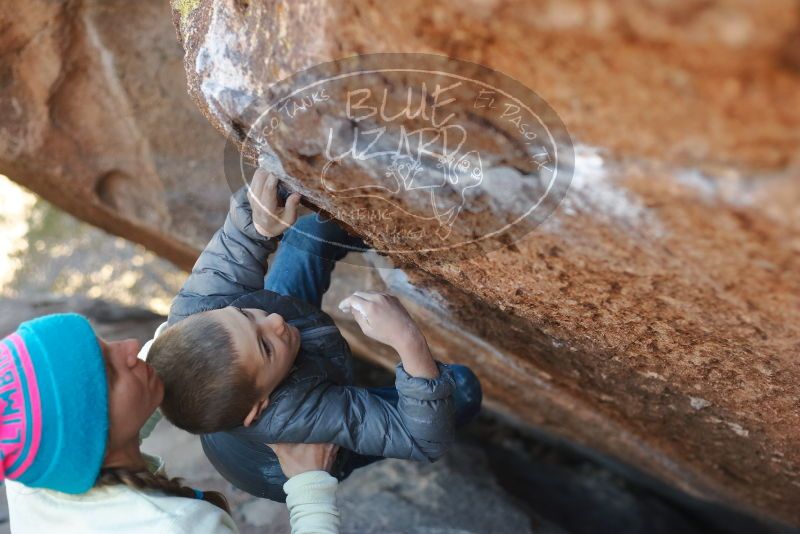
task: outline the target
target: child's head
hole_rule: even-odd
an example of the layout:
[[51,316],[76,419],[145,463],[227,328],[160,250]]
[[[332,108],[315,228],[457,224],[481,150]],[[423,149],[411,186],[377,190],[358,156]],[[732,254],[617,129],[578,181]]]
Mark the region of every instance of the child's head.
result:
[[211,433],[243,425],[248,426],[266,407],[271,393],[287,376],[295,360],[300,344],[300,334],[296,328],[286,323],[280,315],[267,313],[258,309],[242,309],[231,306],[194,315],[165,330],[154,342],[149,353],[148,360],[164,383],[165,389],[162,412],[174,425],[193,433]]

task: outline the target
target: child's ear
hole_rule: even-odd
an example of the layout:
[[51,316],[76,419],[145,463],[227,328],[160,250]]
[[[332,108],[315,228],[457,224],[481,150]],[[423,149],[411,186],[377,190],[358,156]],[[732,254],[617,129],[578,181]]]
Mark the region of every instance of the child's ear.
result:
[[263,411],[269,403],[269,397],[263,401],[255,403],[252,407],[250,411],[245,418],[243,422],[243,426],[249,427],[252,423]]

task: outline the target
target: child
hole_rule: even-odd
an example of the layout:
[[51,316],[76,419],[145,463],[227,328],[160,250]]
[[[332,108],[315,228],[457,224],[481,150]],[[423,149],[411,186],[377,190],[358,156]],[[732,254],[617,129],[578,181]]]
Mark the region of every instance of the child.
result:
[[276,176],[257,170],[248,195],[244,188],[234,195],[227,221],[211,240],[172,305],[167,328],[152,344],[148,360],[166,384],[162,413],[177,426],[201,436],[204,451],[217,470],[234,485],[257,496],[284,501],[282,486],[286,479],[267,443],[333,443],[342,447],[332,474],[343,479],[354,469],[383,457],[432,461],[441,456],[452,442],[455,417],[465,423],[478,412],[481,395],[478,380],[466,367],[435,363],[419,329],[394,296],[357,292],[342,303],[342,309],[351,312],[365,334],[396,349],[402,359],[396,370],[396,388],[372,389],[353,387],[350,349],[331,318],[319,309],[336,260],[348,253],[338,242],[356,250],[364,246],[330,221],[321,223],[314,214],[304,217],[288,230],[265,281],[266,259],[277,247],[277,237],[295,221],[299,194],[290,195],[284,208],[278,206]]

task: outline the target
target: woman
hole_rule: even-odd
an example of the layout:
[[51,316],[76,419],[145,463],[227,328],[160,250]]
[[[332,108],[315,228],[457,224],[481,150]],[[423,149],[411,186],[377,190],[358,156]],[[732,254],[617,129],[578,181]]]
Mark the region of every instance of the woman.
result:
[[[0,476],[8,479],[7,490],[11,525],[13,533],[92,532],[223,533],[238,532],[223,494],[216,492],[201,492],[166,476],[162,460],[141,453],[139,433],[148,434],[156,418],[151,418],[163,397],[163,385],[148,364],[136,357],[140,347],[135,340],[106,342],[98,338],[85,318],[75,314],[48,315],[22,324],[15,333],[0,341]],[[286,484],[293,532],[338,532],[338,514],[334,499],[336,480],[327,473],[335,456],[335,448],[328,445],[274,445],[289,480]]]

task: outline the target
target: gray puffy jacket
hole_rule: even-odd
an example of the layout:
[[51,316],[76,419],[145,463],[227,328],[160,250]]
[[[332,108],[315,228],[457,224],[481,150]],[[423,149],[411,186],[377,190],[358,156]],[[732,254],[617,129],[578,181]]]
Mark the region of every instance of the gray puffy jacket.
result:
[[[400,397],[396,405],[366,389],[352,386],[351,355],[349,347],[331,318],[314,306],[295,298],[280,295],[263,289],[268,257],[277,247],[277,240],[264,238],[254,230],[247,193],[243,188],[232,197],[228,216],[222,228],[215,234],[195,265],[190,276],[172,303],[169,319],[171,325],[193,314],[230,305],[255,308],[280,314],[302,332],[300,351],[290,374],[271,395],[269,404],[258,420],[248,427],[242,427],[202,437],[204,448],[215,466],[235,484],[240,477],[235,473],[250,453],[268,451],[269,465],[251,466],[247,468],[260,470],[266,484],[275,485],[285,481],[274,457],[265,444],[286,442],[335,443],[344,449],[364,455],[431,461],[441,456],[454,439],[453,375],[447,365],[439,363],[440,377],[432,380],[412,377],[398,364],[395,384]],[[234,443],[244,447],[237,455],[220,449],[230,448]],[[249,492],[275,498],[263,489],[244,487]]]

